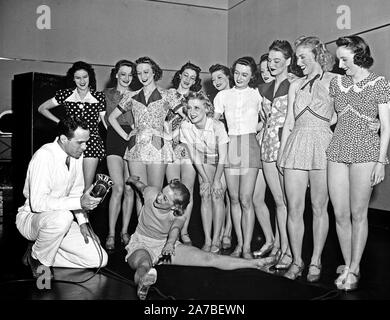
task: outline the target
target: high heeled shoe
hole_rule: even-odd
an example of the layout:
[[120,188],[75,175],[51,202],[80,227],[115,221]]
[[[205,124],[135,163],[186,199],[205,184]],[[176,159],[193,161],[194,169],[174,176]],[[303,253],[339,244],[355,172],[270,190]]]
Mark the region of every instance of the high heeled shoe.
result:
[[285,252],[281,257],[277,263],[274,267],[277,270],[284,270],[289,268],[293,261],[293,259],[291,255]]
[[250,250],[246,251],[243,251],[241,257],[242,255],[242,258],[249,260],[253,259],[253,256]]
[[[310,264],[309,266],[309,270],[307,276],[307,281],[312,283],[315,282],[319,281],[319,280],[321,276],[322,269],[322,265],[321,264],[315,265],[317,264]],[[313,269],[318,270],[318,272],[312,272]]]
[[220,253],[220,244],[218,243],[212,243],[210,250],[211,253],[218,254]]
[[126,246],[129,243],[130,239],[130,235],[127,233],[121,233],[120,236],[122,245]]
[[347,277],[349,270],[349,266],[343,265],[339,265],[336,271],[337,274],[341,274],[339,276],[334,282],[337,288],[341,290],[343,289],[343,285]]
[[206,252],[210,252],[211,248],[211,244],[209,244],[205,243],[201,249],[201,250]]
[[115,236],[113,235],[108,235],[106,239],[105,246],[105,247],[108,251],[112,251],[115,250]]
[[226,250],[230,248],[231,248],[231,236],[225,235],[222,238],[222,249]]
[[301,265],[297,264],[298,263],[293,262],[286,273],[284,275],[285,278],[287,278],[291,280],[295,280],[303,275],[302,274],[304,268],[304,264],[302,261]]
[[273,242],[271,243],[266,243],[258,250],[253,252],[253,256],[256,258],[261,258],[265,256],[272,251],[273,247],[274,247],[274,243]]
[[183,233],[185,234],[181,234],[181,239],[183,244],[187,246],[192,246],[192,242],[190,238],[188,233]]
[[230,255],[232,257],[234,257],[239,258],[241,255],[242,251],[242,247],[240,246],[236,246],[234,250]]
[[356,273],[352,272],[349,271],[345,280],[342,286],[342,290],[347,291],[352,291],[357,289],[360,278],[360,273]]

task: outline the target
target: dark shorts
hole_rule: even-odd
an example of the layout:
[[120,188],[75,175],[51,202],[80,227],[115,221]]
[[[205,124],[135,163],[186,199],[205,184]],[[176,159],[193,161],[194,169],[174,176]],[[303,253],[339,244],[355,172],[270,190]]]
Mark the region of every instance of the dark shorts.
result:
[[230,141],[228,145],[228,154],[226,163],[225,167],[232,168],[262,168],[262,165],[260,157],[260,153],[261,151],[258,143],[256,139],[256,133],[250,133],[252,134],[238,135],[229,135]]
[[[122,157],[124,156],[128,141],[124,140],[115,130],[111,125],[107,129],[106,148],[106,152],[107,156],[112,155],[116,155]],[[122,129],[127,133],[128,133],[132,130],[130,126],[126,125],[121,125]]]

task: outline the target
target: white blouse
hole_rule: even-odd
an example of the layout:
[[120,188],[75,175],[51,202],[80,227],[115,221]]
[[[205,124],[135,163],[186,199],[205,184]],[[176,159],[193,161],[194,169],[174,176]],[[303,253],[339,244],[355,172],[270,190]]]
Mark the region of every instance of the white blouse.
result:
[[235,87],[231,89],[221,91],[215,96],[214,102],[215,112],[221,114],[225,113],[225,118],[227,122],[228,130],[229,135],[240,135],[252,133],[256,133],[256,128],[258,121],[258,115],[261,109],[262,97],[257,89],[248,87],[244,89],[238,89]]

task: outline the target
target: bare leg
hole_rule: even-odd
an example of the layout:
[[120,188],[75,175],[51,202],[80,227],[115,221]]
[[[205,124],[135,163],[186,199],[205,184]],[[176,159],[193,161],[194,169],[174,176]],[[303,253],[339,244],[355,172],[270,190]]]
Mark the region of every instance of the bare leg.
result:
[[150,271],[154,271],[152,261],[150,256],[148,252],[144,249],[140,249],[133,252],[127,260],[129,265],[135,272],[134,277],[134,281],[137,285],[137,296],[143,301],[146,297],[150,286],[156,282],[157,278],[157,273],[151,274]]
[[242,214],[241,207],[239,200],[239,170],[226,168],[225,170],[225,174],[227,185],[228,190],[231,203],[231,215],[233,224],[237,239],[237,244],[236,248],[233,253],[237,256],[241,255],[243,243],[243,239],[241,227],[241,218]]
[[89,157],[83,159],[83,164],[84,184],[85,182],[84,190],[86,190],[93,184],[95,177],[96,170],[99,162],[99,158],[89,158]]
[[257,177],[258,172],[258,168],[245,168],[246,173],[240,176],[240,189],[239,194],[242,211],[242,219],[243,241],[243,254],[248,254],[247,257],[251,256],[251,242],[253,234],[255,216],[253,204],[253,194]]
[[274,235],[272,229],[270,218],[270,214],[267,206],[265,200],[266,184],[262,169],[259,169],[256,181],[253,197],[253,202],[255,213],[264,234],[265,238],[265,243],[261,249],[268,247],[274,243]]
[[185,211],[185,216],[186,214],[187,218],[181,230],[181,236],[185,238],[189,238],[188,233],[188,228],[192,212],[193,206],[193,192],[196,175],[196,172],[191,162],[184,159],[180,167],[180,178],[182,183],[186,186],[190,193],[190,201]]
[[290,252],[287,231],[287,213],[286,200],[284,192],[283,177],[279,173],[276,167],[276,162],[263,162],[263,170],[265,177],[267,183],[270,189],[274,199],[276,206],[276,213],[278,230],[281,250],[283,253]]
[[[134,203],[134,192],[131,186],[124,183],[124,195],[122,205],[122,228],[121,232],[122,234],[126,234],[128,232],[128,228],[130,221],[133,209]],[[124,182],[128,180],[129,175],[129,171],[128,166],[126,161],[123,161],[123,172]]]
[[311,264],[317,266],[321,265],[321,257],[322,253],[326,240],[328,232],[329,226],[329,219],[327,210],[329,198],[328,194],[327,181],[327,175],[326,170],[313,170],[309,172],[310,184],[311,199],[313,215],[313,252],[311,260]]
[[328,182],[330,198],[333,206],[336,222],[336,229],[342,253],[346,266],[351,265],[351,254],[352,250],[351,245],[352,233],[352,229],[350,213],[350,193],[349,172],[349,168],[347,164],[328,161]]
[[167,164],[161,163],[151,163],[153,164],[148,164],[146,165],[147,175],[147,185],[152,186],[154,186],[162,190]]
[[106,248],[110,250],[114,249],[115,243],[114,244],[115,229],[117,221],[121,207],[121,203],[123,192],[124,187],[123,170],[123,164],[124,162],[122,158],[116,155],[109,155],[107,158],[107,164],[108,170],[110,177],[114,183],[111,190],[111,195],[109,203],[109,227],[108,236],[106,242]]
[[371,196],[372,190],[370,178],[373,169],[376,163],[371,162],[367,163],[351,164],[350,169],[350,188],[351,202],[352,224],[352,249],[350,271],[359,274],[360,270],[360,261],[366,244],[368,233],[368,221],[367,216],[369,201]]
[[[130,175],[134,175],[140,177],[140,181],[144,183],[145,184],[147,184],[147,174],[146,165],[143,163],[139,161],[131,161],[127,160],[128,167],[129,169],[129,173]],[[140,213],[142,208],[143,202],[142,197],[136,190],[135,194],[136,200],[136,209],[137,215],[138,217]]]
[[262,259],[247,259],[237,258],[229,256],[223,255],[217,255],[209,252],[205,252],[195,247],[191,246],[185,246],[181,244],[177,244],[175,251],[175,255],[172,256],[172,264],[176,265],[189,266],[212,267],[224,270],[232,270],[236,269],[245,268],[262,269],[264,265]]
[[[201,197],[201,217],[204,234],[204,245],[201,249],[205,251],[210,251],[211,247],[211,242],[212,242],[211,238],[212,222],[212,204],[211,195],[209,194],[202,194]],[[202,176],[198,175],[199,183],[200,185],[203,181]]]
[[304,231],[304,225],[303,216],[305,204],[305,196],[307,188],[309,172],[302,170],[298,170],[284,169],[284,175],[288,207],[288,218],[287,222],[289,238],[294,261],[297,265],[302,265],[302,246]]

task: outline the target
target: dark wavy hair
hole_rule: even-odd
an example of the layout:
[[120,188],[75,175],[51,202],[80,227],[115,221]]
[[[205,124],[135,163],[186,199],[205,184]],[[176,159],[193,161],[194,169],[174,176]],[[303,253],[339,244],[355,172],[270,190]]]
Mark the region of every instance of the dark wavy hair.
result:
[[238,59],[234,62],[231,68],[231,74],[234,75],[234,72],[237,64],[245,65],[250,67],[251,71],[252,74],[251,79],[248,84],[249,87],[254,88],[256,87],[258,80],[257,66],[255,61],[253,57],[247,56],[246,56]]
[[60,137],[61,135],[65,135],[68,139],[70,139],[74,137],[74,131],[76,131],[79,127],[85,130],[89,130],[87,122],[82,118],[75,116],[66,115],[62,118],[61,118],[57,125],[57,136]]
[[72,65],[70,69],[68,69],[66,77],[67,77],[67,82],[69,87],[75,88],[76,86],[75,82],[74,81],[74,75],[77,71],[81,70],[85,70],[88,74],[89,78],[89,87],[93,89],[94,90],[96,90],[96,79],[95,72],[91,65],[83,61],[77,61]]
[[195,82],[190,88],[190,91],[194,91],[196,92],[200,90],[201,88],[201,82],[200,75],[201,69],[197,65],[193,64],[189,61],[181,67],[181,69],[176,72],[171,82],[173,87],[173,88],[177,89],[179,86],[181,80],[180,77],[183,72],[187,69],[191,69],[192,70],[196,73],[196,77]]
[[366,69],[370,68],[373,64],[374,60],[371,55],[370,49],[368,45],[361,37],[357,36],[347,36],[345,37],[341,37],[336,40],[336,44],[339,48],[343,46],[349,49],[354,55],[353,61],[355,65]]
[[163,72],[162,70],[156,62],[150,58],[145,56],[146,57],[141,57],[136,60],[135,63],[137,67],[140,64],[149,64],[151,67],[154,74],[154,81],[157,81],[161,79],[163,74]]
[[173,201],[175,208],[173,209],[175,217],[176,216],[182,216],[185,212],[185,210],[188,205],[190,201],[190,193],[186,186],[178,179],[172,179],[168,184],[174,193],[175,197],[174,197]]
[[274,51],[278,51],[282,53],[285,59],[288,59],[292,57],[294,53],[291,44],[286,40],[277,40],[273,41],[269,48],[269,51],[273,50]]
[[301,36],[295,40],[294,44],[296,49],[300,46],[306,47],[310,49],[314,55],[315,59],[320,65],[323,71],[332,71],[335,60],[334,57],[327,49],[325,45],[318,37],[314,36]]
[[234,80],[231,74],[230,70],[227,66],[219,64],[213,64],[209,69],[209,73],[211,74],[217,71],[221,71],[222,72],[227,76],[229,80],[229,85],[231,89],[234,85]]
[[122,66],[126,66],[131,68],[131,73],[134,78],[136,74],[136,65],[135,63],[128,60],[122,59],[123,60],[119,60],[111,70],[110,78],[112,82],[112,83],[116,85],[117,81],[117,80],[116,76]]
[[195,92],[190,91],[185,97],[185,98],[183,102],[183,111],[186,116],[188,116],[188,102],[191,100],[195,100],[195,99],[199,100],[203,102],[206,110],[206,116],[209,117],[213,117],[214,115],[214,109],[213,105],[207,96],[203,91]]

